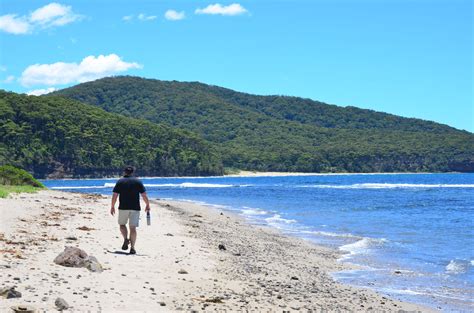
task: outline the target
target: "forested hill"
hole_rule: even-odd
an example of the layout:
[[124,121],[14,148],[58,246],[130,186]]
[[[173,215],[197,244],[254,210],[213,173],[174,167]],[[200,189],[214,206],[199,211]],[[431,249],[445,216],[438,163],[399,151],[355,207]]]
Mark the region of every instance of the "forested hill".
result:
[[126,164],[137,165],[139,175],[218,175],[223,173],[222,163],[219,157],[209,144],[197,136],[186,131],[177,130],[170,127],[107,112],[96,107],[60,97],[41,97],[21,95],[0,90],[0,165],[8,164],[24,168],[39,178],[49,177],[88,176],[93,177],[119,175]]
[[196,132],[215,144],[223,159],[225,166],[253,170],[321,172],[332,172],[457,171],[474,171],[474,134],[429,121],[405,118],[393,115],[350,107],[345,108],[296,97],[272,96],[255,96],[201,83],[187,83],[172,81],[163,81],[133,77],[114,77],[81,84],[56,92],[56,94],[98,106],[108,111],[170,125]]

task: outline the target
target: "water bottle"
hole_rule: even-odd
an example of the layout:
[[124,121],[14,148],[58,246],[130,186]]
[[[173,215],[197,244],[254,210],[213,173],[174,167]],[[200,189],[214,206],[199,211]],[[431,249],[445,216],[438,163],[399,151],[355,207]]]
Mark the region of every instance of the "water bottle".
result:
[[147,218],[147,225],[151,225],[151,218],[150,211],[147,211],[146,220]]

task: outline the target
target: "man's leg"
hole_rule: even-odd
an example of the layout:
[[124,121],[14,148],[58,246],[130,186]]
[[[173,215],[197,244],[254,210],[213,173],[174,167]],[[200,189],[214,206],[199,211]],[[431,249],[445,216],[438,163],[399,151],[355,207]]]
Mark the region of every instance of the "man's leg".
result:
[[120,210],[119,208],[118,221],[118,222],[120,226],[120,231],[123,237],[124,241],[122,246],[122,250],[127,250],[128,248],[129,241],[128,238],[128,231],[126,225],[129,218],[129,212],[125,210]]
[[130,235],[131,249],[134,249],[137,236],[136,226],[129,225],[130,231]]
[[122,235],[125,241],[128,237],[128,231],[126,225],[120,225],[120,230]]

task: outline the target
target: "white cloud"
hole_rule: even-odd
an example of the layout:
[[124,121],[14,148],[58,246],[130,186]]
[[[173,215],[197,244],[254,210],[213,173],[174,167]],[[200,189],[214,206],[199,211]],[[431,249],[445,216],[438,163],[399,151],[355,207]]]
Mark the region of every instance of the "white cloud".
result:
[[[151,21],[157,19],[157,16],[153,15],[147,15],[143,13],[141,13],[137,15],[136,18],[141,21]],[[128,22],[128,21],[132,21],[136,17],[133,15],[122,16],[122,20]]]
[[167,20],[175,21],[184,19],[185,17],[185,12],[183,11],[179,12],[174,10],[167,10],[164,15]]
[[15,80],[15,76],[11,75],[7,76],[2,82],[3,83],[10,83],[14,81]]
[[82,18],[82,16],[75,14],[72,10],[71,6],[62,5],[58,3],[51,3],[38,9],[31,13],[30,18],[30,23],[36,23],[44,27],[61,26],[71,23]]
[[43,29],[53,27],[62,26],[82,19],[82,16],[73,12],[71,6],[68,6],[57,3],[51,3],[35,10],[28,17],[27,15],[19,16],[16,14],[9,14],[0,16],[0,30],[13,34],[26,34],[30,33],[35,29]]
[[23,17],[19,17],[18,18],[16,14],[9,14],[1,16],[0,17],[0,30],[1,30],[8,33],[15,34],[26,34],[30,32],[31,26],[28,21],[28,20]]
[[40,89],[32,90],[27,92],[27,95],[31,95],[38,96],[50,93],[57,90],[57,89],[53,87],[48,87],[50,88]]
[[0,65],[0,71],[3,72],[7,71],[7,67],[2,65]]
[[202,9],[199,8],[195,10],[195,14],[202,14],[219,15],[223,15],[232,16],[239,15],[249,12],[244,7],[237,3],[235,3],[228,5],[227,6],[216,3],[217,4],[212,4],[207,6],[206,8]]
[[134,62],[130,63],[123,61],[120,57],[115,54],[91,56],[85,57],[79,64],[73,63],[58,62],[51,64],[36,64],[28,66],[23,72],[20,81],[23,86],[42,85],[60,85],[72,83],[79,83],[93,80],[121,72],[127,71],[131,69],[139,69],[143,66]]
[[141,13],[138,15],[138,19],[142,21],[148,21],[153,20],[157,18],[157,16],[148,16],[145,14]]

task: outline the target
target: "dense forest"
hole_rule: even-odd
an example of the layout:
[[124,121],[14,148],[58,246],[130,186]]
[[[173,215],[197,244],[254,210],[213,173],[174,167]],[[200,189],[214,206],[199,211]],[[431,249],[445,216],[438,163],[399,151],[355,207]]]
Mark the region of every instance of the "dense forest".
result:
[[302,98],[281,96],[256,96],[194,82],[162,81],[128,76],[107,78],[81,84],[55,92],[55,95],[66,97],[97,106],[107,111],[135,118],[145,119],[154,123],[162,123],[196,133],[214,144],[226,167],[251,170],[272,171],[329,172],[395,172],[474,171],[474,135],[442,124],[351,107],[340,107]]
[[126,164],[137,166],[139,175],[161,175],[165,176],[180,175],[219,175],[223,173],[222,162],[217,152],[205,141],[195,134],[166,126],[107,112],[99,108],[61,97],[41,97],[21,95],[0,90],[0,165],[7,164],[23,168],[39,178],[50,177],[91,177],[119,175]]

